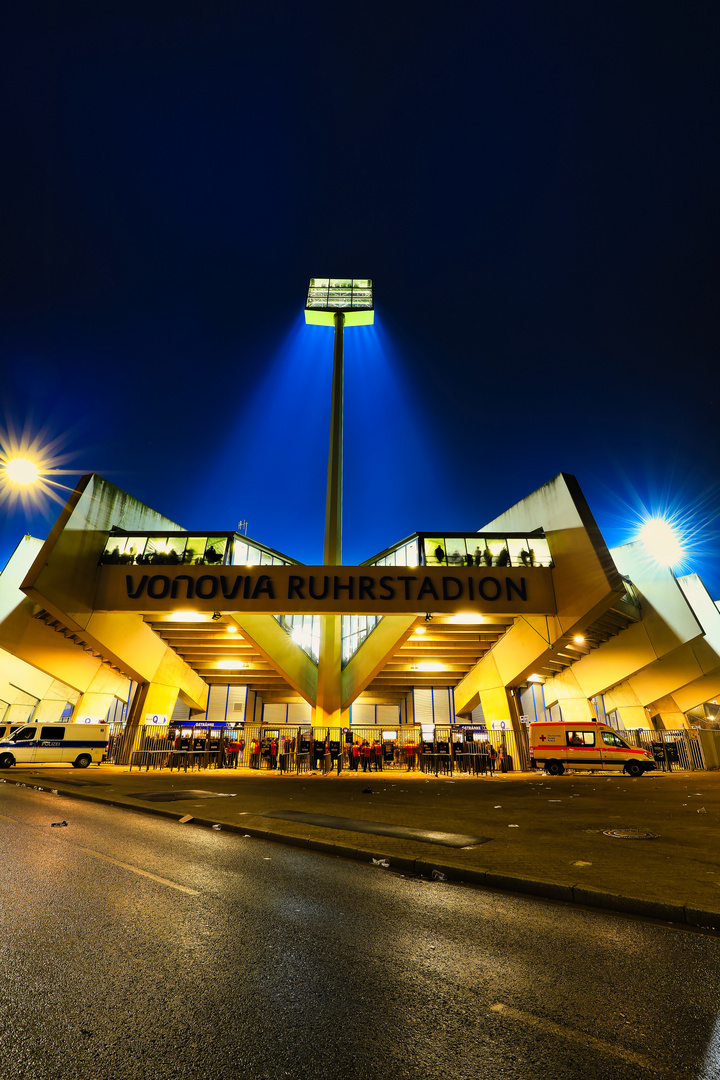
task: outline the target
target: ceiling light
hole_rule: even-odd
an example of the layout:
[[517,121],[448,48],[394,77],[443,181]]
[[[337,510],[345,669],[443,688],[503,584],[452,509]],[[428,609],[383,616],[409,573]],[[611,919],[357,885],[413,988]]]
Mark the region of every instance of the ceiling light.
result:
[[246,665],[243,661],[230,659],[225,659],[217,661],[217,667],[221,669],[230,670],[241,669],[246,667]]

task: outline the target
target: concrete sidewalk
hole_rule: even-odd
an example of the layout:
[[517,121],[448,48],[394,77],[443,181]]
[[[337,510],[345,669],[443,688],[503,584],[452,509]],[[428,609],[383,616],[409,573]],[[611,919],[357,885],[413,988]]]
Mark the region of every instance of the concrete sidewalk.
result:
[[[0,771],[0,780],[180,819],[191,814],[191,825],[220,825],[222,829],[364,861],[386,859],[393,870],[430,877],[435,870],[445,878],[720,930],[720,772],[651,773],[635,780],[623,775],[571,774],[553,778],[539,773],[515,773],[488,778],[399,772],[289,775],[245,770],[205,770],[188,773],[132,770],[106,764],[83,771],[64,766],[22,766]],[[462,847],[443,846],[406,837],[378,834],[373,823],[422,830],[469,834],[483,841]],[[347,820],[329,827],[270,816],[278,813],[323,815]],[[605,835],[605,830],[632,828],[654,834],[653,839],[620,839]],[[174,801],[153,801],[191,791],[197,794]],[[358,818],[370,832],[358,832]]]

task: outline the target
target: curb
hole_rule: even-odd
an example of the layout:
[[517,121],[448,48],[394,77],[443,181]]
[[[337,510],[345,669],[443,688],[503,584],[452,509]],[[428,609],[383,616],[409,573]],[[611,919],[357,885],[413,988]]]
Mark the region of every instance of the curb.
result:
[[[469,868],[423,859],[409,859],[379,851],[351,846],[330,840],[302,837],[243,824],[223,823],[193,815],[189,823],[208,828],[218,825],[222,831],[309,850],[322,854],[369,863],[373,860],[387,860],[394,869],[418,876],[432,878],[434,872],[442,874],[445,879],[510,893],[525,895],[642,917],[720,932],[720,911],[709,911],[678,903],[648,900],[603,890]],[[130,804],[86,792],[72,791],[0,777],[0,782],[48,793],[52,793],[179,821],[183,813],[158,807]]]

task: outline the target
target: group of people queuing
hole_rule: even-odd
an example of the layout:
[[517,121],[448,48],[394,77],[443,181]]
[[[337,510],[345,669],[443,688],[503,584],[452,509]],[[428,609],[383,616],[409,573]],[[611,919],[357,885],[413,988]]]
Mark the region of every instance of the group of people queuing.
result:
[[463,743],[457,742],[452,743],[452,754],[448,743],[422,743],[418,745],[410,741],[404,746],[407,771],[419,770],[437,775],[451,772],[455,769],[480,775],[493,775],[497,772],[505,773],[512,768],[512,763],[503,744],[496,748],[488,738],[478,742]]
[[377,738],[371,744],[368,739],[363,738],[360,742],[354,741],[348,748],[348,764],[350,771],[358,771],[361,767],[364,772],[373,771],[383,771],[383,745]]
[[508,757],[504,744],[497,747],[486,737],[476,741],[417,741],[411,734],[406,743],[348,734],[347,742],[332,741],[329,736],[315,740],[309,731],[297,744],[297,739],[288,735],[264,733],[250,735],[248,744],[241,731],[226,731],[215,737],[169,729],[167,738],[172,749],[207,757],[207,763],[217,767],[235,769],[246,764],[252,769],[288,771],[298,765],[298,769],[321,769],[324,773],[336,768],[338,772],[346,768],[351,772],[382,771],[384,767],[438,774],[457,770],[482,775],[504,773],[513,768],[512,759]]
[[286,736],[279,738],[274,735],[262,739],[256,736],[251,739],[249,749],[249,767],[255,769],[259,769],[263,766],[269,770],[276,770],[280,765],[281,771],[285,771],[289,756],[294,752],[296,739]]

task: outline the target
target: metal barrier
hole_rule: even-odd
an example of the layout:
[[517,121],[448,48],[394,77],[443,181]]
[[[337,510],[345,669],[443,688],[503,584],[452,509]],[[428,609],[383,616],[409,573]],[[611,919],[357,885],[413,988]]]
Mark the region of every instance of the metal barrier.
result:
[[676,769],[692,771],[705,771],[707,767],[701,741],[694,729],[682,729],[657,731],[653,729],[630,729],[617,732],[629,745],[652,751],[657,769],[661,771],[673,771],[673,765]]

